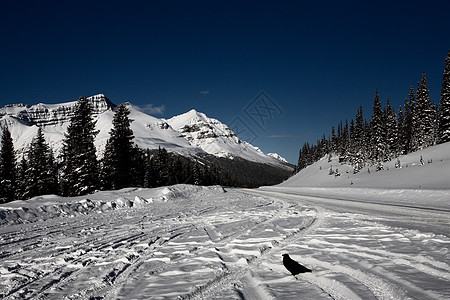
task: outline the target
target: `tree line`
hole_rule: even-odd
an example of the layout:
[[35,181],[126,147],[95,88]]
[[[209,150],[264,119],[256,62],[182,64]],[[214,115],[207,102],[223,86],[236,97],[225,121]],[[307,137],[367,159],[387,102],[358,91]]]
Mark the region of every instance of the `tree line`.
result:
[[382,107],[377,89],[373,102],[373,112],[370,120],[364,119],[361,105],[354,119],[339,122],[337,129],[333,126],[328,139],[324,134],[314,146],[306,142],[299,152],[297,172],[327,155],[335,154],[339,155],[339,160],[352,165],[355,173],[360,171],[365,166],[376,165],[378,170],[383,169],[383,163],[404,154],[420,150],[441,143],[450,142],[450,49],[445,60],[445,65],[439,106],[430,99],[426,76],[424,72],[416,90],[411,85],[409,94],[405,100],[404,107],[400,106],[397,112],[391,105],[388,98],[385,108]]
[[130,112],[126,104],[119,104],[115,111],[109,138],[106,144],[103,159],[98,159],[94,142],[98,132],[95,128],[95,122],[92,115],[93,110],[90,101],[85,97],[80,97],[75,106],[74,113],[64,136],[62,150],[57,160],[50,146],[46,141],[41,127],[39,127],[37,133],[21,160],[17,163],[13,142],[9,128],[6,126],[3,130],[0,155],[0,202],[8,202],[17,199],[28,199],[38,195],[51,194],[57,194],[65,196],[75,196],[87,194],[100,190],[109,189],[119,189],[132,186],[141,187],[154,187],[182,183],[201,185],[211,185],[215,184],[230,185],[240,184],[226,174],[215,167],[199,161],[168,152],[163,147],[156,150],[142,149],[135,145],[133,141],[134,137],[129,116]]

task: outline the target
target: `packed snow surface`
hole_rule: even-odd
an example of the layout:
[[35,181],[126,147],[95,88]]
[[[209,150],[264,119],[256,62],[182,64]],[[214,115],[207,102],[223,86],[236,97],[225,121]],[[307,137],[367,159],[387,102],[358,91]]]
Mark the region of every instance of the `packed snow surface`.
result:
[[[0,205],[0,298],[7,299],[450,299],[450,210],[433,206],[434,202],[423,208],[428,199],[421,199],[422,207],[393,205],[383,201],[384,196],[373,197],[371,202],[337,200],[324,197],[298,195],[282,188],[253,190],[178,185],[153,189],[130,188],[117,191],[107,191],[81,197],[69,198],[46,196]],[[284,252],[310,269],[313,273],[301,274],[295,278],[281,265]]]

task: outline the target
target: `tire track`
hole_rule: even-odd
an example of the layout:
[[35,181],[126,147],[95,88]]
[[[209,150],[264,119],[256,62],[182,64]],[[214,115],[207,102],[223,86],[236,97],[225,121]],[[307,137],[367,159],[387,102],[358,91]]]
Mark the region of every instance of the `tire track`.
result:
[[[234,266],[224,271],[212,280],[201,286],[197,286],[195,290],[190,293],[184,295],[180,295],[178,299],[207,299],[211,298],[223,289],[239,282],[241,278],[245,276],[259,265],[268,256],[280,251],[284,247],[310,233],[322,224],[323,220],[323,215],[321,211],[316,210],[315,216],[312,220],[305,218],[302,224],[294,231],[288,234],[280,241],[272,240],[272,246],[268,247],[259,248],[260,255],[251,259],[247,259],[247,265],[242,266]],[[283,204],[284,211],[290,207],[285,201],[277,199],[277,201],[281,201]],[[271,222],[280,219],[280,214],[278,214],[266,222]]]
[[[103,294],[103,299],[116,299],[122,287],[131,281],[130,274],[141,274],[142,272],[156,274],[160,273],[186,259],[187,255],[183,255],[173,258],[168,262],[157,267],[149,268],[145,268],[145,260],[153,257],[153,253],[150,253],[141,257],[130,267],[124,272],[121,274],[120,278],[115,278],[115,284],[104,287],[88,293],[85,295],[91,297],[98,297]],[[269,222],[273,219],[275,219],[277,214],[286,210],[286,204],[282,201],[274,201],[268,204],[271,206],[280,205],[280,207],[274,209],[275,213],[272,217],[266,219],[260,222],[256,222],[249,226],[243,228],[239,231],[229,235],[221,236],[217,241],[211,240],[214,243],[198,247],[190,252],[189,255],[198,254],[208,251],[212,248],[225,244],[241,236],[265,223]],[[209,227],[212,224],[205,224],[204,218],[203,220],[199,215],[195,220],[190,221],[195,228],[202,227],[207,235],[207,231],[205,225]],[[207,214],[212,211],[211,209],[204,209],[200,211]],[[159,246],[170,241],[168,240]]]

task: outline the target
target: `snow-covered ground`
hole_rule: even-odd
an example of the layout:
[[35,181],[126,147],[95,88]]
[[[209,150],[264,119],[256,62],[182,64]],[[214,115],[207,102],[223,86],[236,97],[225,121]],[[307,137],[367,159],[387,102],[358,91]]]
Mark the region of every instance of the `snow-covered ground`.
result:
[[[151,189],[127,189],[73,198],[50,196],[35,198],[26,202],[18,201],[0,206],[0,298],[7,299],[450,299],[450,211],[443,207],[418,208],[413,205],[393,205],[372,197],[371,202],[347,201],[293,194],[292,188],[285,188],[250,190],[178,185],[170,187]],[[298,275],[296,280],[281,264],[284,252],[314,271],[309,274]]]

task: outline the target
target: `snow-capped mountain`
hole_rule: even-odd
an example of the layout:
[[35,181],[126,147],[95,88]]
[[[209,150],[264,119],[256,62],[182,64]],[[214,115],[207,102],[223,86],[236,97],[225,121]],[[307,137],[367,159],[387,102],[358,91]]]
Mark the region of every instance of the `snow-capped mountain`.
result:
[[193,109],[188,112],[166,120],[170,126],[176,130],[192,145],[200,148],[204,151],[218,157],[224,157],[232,159],[235,157],[240,157],[251,161],[274,164],[279,164],[280,161],[275,157],[264,154],[260,149],[240,139],[228,126],[213,118],[209,118],[204,114]]
[[[185,155],[194,155],[202,153],[206,153],[221,157],[233,158],[238,157],[255,162],[287,167],[281,161],[271,156],[266,155],[256,147],[238,138],[235,133],[222,123],[194,110],[167,120],[153,117],[141,111],[129,103],[131,125],[135,138],[135,143],[142,148],[156,149],[161,146],[170,151]],[[70,121],[76,101],[57,104],[45,104],[41,103],[30,106],[22,104],[8,105],[0,109],[0,127],[8,126],[11,132],[15,147],[19,154],[25,151],[36,134],[39,127],[43,128],[44,136],[52,147],[55,153],[59,153],[62,146],[62,141]],[[87,97],[93,104],[96,127],[99,132],[95,141],[99,156],[101,157],[111,129],[115,105],[106,97],[102,94]]]
[[[76,101],[57,104],[45,104],[41,103],[31,106],[20,104],[12,105],[8,105],[0,109],[0,124],[3,128],[6,124],[10,129],[16,150],[20,153],[26,150],[32,139],[37,134],[38,126],[43,129],[44,135],[56,153],[60,151],[63,139],[71,118]],[[194,154],[199,152],[200,150],[193,147],[163,120],[153,117],[142,112],[135,108],[130,103],[130,117],[133,121],[131,126],[135,135],[135,140],[136,144],[144,148],[154,149],[159,147],[163,147],[169,150],[183,154]],[[96,129],[99,131],[95,143],[101,157],[112,126],[115,105],[107,98],[102,93],[88,98],[93,103],[93,116],[96,121]]]
[[283,157],[276,153],[268,153],[267,155],[272,157],[284,163],[288,163],[288,161]]

